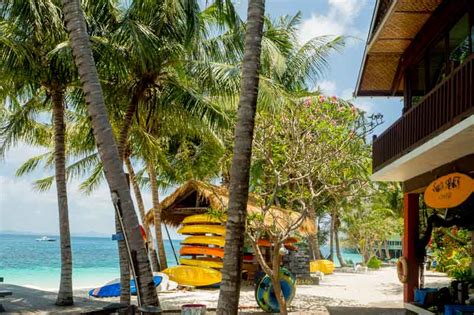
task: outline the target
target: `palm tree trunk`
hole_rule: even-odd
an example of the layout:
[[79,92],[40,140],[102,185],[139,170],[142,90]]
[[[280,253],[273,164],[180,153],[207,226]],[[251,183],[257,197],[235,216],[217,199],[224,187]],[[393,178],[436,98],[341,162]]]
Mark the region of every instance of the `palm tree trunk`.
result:
[[338,217],[336,215],[336,220],[334,228],[334,236],[335,240],[336,254],[338,259],[341,266],[341,267],[345,267],[346,265],[345,261],[342,254],[340,246],[339,233],[339,228],[340,222]]
[[147,168],[149,176],[152,195],[152,199],[154,218],[154,223],[156,240],[159,260],[160,266],[163,270],[167,268],[167,263],[166,254],[164,246],[163,236],[161,226],[161,209],[159,203],[158,182],[157,184],[156,174],[153,163],[148,162]]
[[220,315],[237,314],[238,308],[241,278],[242,256],[247,210],[249,179],[249,171],[251,159],[253,135],[258,94],[260,59],[263,22],[265,11],[265,0],[248,0],[248,14],[243,63],[242,77],[239,106],[238,110],[230,179],[230,190],[228,216],[226,227],[226,237],[224,261],[217,313]]
[[64,109],[64,96],[62,92],[58,91],[52,91],[52,95],[54,127],[55,159],[55,176],[56,182],[59,217],[60,241],[61,263],[61,268],[60,285],[56,305],[66,306],[67,305],[73,305],[72,274],[72,256],[69,224],[68,211],[67,186],[65,158],[65,132]]
[[[130,283],[131,274],[130,273],[130,267],[129,263],[127,250],[126,245],[124,240],[118,240],[117,243],[119,256],[120,278],[120,303],[130,304],[131,300]],[[123,233],[119,219],[118,215],[115,213],[115,226],[117,235],[123,235]]]
[[131,184],[134,191],[135,197],[139,211],[141,221],[146,233],[148,246],[148,251],[150,255],[151,259],[152,267],[153,271],[157,272],[160,271],[158,260],[153,244],[153,237],[151,232],[150,227],[147,223],[146,218],[146,213],[143,199],[139,185],[136,178],[136,175],[129,157],[125,157],[124,161],[127,168],[129,175],[129,179]]
[[122,214],[125,231],[124,231],[129,243],[130,253],[133,258],[132,263],[137,275],[137,288],[140,295],[142,304],[159,306],[159,302],[153,281],[152,274],[145,247],[141,235],[139,225],[122,165],[122,160],[119,154],[104,102],[102,91],[91,49],[84,16],[79,0],[62,0],[65,24],[70,36],[71,46],[82,84],[89,113],[98,149],[104,168],[106,177],[112,196],[115,205]]
[[334,236],[335,220],[335,216],[334,211],[331,215],[330,235],[330,244],[328,260],[334,261]]

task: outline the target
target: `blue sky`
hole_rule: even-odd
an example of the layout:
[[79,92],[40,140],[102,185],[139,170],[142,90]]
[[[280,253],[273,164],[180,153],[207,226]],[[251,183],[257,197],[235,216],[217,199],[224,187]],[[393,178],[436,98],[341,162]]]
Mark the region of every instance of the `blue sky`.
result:
[[[289,14],[293,15],[300,11],[302,12],[302,22],[300,30],[300,40],[304,41],[318,35],[345,35],[351,37],[342,53],[334,55],[329,59],[330,69],[319,83],[320,89],[327,94],[351,99],[358,75],[373,10],[376,0],[267,0],[266,5],[267,14],[273,17]],[[34,191],[31,184],[32,180],[53,174],[53,169],[41,170],[27,177],[16,178],[14,174],[19,165],[28,158],[43,152],[41,149],[20,145],[9,152],[0,164],[0,231],[32,231],[41,234],[58,235],[58,223],[55,186],[48,192],[42,193]],[[77,181],[71,181],[68,186],[70,219],[72,233],[86,235],[93,232],[108,235],[112,234],[114,229],[113,212],[107,187],[103,184],[92,195],[86,196],[77,191]],[[383,113],[385,123],[377,129],[378,134],[400,116],[402,104],[399,98],[359,98],[352,101],[359,107],[370,113]],[[246,17],[247,1],[237,1],[237,8],[242,17]],[[151,207],[151,197],[149,192],[145,190],[144,195],[147,207]]]

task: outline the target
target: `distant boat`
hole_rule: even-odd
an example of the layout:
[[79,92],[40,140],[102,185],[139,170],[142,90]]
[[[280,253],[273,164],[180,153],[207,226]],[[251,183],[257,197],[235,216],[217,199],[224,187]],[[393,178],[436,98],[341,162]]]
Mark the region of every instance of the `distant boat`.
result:
[[44,236],[40,238],[35,239],[37,240],[35,241],[45,241],[49,242],[56,241],[56,239],[45,236]]

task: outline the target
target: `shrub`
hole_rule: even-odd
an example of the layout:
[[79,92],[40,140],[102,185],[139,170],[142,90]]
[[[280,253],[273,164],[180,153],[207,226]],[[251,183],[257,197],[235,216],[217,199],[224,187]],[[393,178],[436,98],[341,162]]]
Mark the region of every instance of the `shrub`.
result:
[[376,257],[373,257],[368,261],[367,266],[368,268],[373,269],[379,269],[381,267],[382,263],[383,262]]

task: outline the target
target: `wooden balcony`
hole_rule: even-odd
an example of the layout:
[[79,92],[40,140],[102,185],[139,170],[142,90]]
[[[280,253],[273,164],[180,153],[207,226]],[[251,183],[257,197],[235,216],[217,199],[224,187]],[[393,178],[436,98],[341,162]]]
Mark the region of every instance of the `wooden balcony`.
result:
[[[404,155],[468,117],[474,113],[474,56],[471,56],[466,62],[451,73],[444,81],[440,83],[427,94],[418,104],[411,108],[391,126],[380,135],[373,140],[373,171],[374,173]],[[471,143],[465,145],[474,145]]]

